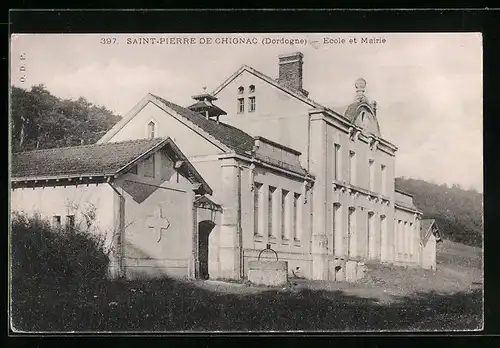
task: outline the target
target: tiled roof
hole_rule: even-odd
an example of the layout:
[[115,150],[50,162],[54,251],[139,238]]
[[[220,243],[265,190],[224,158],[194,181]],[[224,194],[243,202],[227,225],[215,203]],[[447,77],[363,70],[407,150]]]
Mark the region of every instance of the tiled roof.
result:
[[165,139],[159,138],[154,139],[144,139],[120,142],[69,147],[38,150],[15,153],[12,156],[11,176],[14,178],[23,177],[48,177],[81,175],[79,176],[92,175],[111,175],[115,174],[123,167],[161,143]]
[[[222,122],[217,122],[213,119],[208,119],[202,114],[176,104],[158,96],[148,93],[131,111],[98,141],[99,144],[105,144],[129,122],[147,103],[151,102],[168,112],[168,109],[172,110],[179,116],[185,119],[190,123],[225,146],[231,151],[233,151],[240,155],[247,156],[251,156],[255,143],[255,138],[242,130]],[[299,166],[291,166],[271,158],[262,158],[262,156],[257,159],[270,164],[275,165],[299,174],[304,175],[307,171]]]
[[214,120],[208,120],[201,114],[193,111],[164,99],[155,95],[152,95],[156,100],[164,104],[168,107],[172,109],[178,114],[197,126],[237,153],[246,153],[252,151],[254,144],[254,138],[240,129],[221,122],[218,123]]
[[399,200],[395,200],[395,203],[404,208],[410,209],[411,210],[415,210],[420,212],[420,210],[413,204],[409,204],[405,202]]
[[[255,138],[239,129],[221,122],[218,123],[214,120],[207,120],[203,115],[168,101],[160,97],[154,95],[152,96],[175,111],[180,115],[184,117],[236,152],[248,155],[253,149],[255,142]],[[265,162],[291,171],[303,175],[307,174],[307,171],[299,166],[294,166],[267,156],[257,156],[257,158]]]
[[16,153],[12,154],[11,176],[13,182],[20,183],[27,181],[61,179],[76,177],[95,177],[119,175],[125,172],[136,163],[158,150],[166,148],[169,155],[175,161],[180,161],[184,163],[178,170],[184,174],[191,182],[199,184],[198,193],[205,194],[213,194],[210,187],[171,139],[167,138],[143,139],[69,147],[48,149]]

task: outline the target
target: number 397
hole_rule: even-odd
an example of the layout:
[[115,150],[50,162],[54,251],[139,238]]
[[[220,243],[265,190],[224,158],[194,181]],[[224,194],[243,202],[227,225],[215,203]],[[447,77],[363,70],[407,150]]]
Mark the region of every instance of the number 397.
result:
[[101,38],[100,41],[101,44],[116,44],[117,42],[117,38]]

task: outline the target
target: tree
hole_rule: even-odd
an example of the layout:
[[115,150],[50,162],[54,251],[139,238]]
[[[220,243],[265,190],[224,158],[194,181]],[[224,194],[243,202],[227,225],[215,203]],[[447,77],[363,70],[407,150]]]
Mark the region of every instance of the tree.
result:
[[483,228],[483,195],[474,190],[463,190],[460,186],[456,184],[449,187],[445,184],[439,185],[420,180],[405,178],[396,178],[396,188],[409,193],[414,196],[414,202],[417,207],[423,211],[423,218],[435,218],[445,238],[471,245],[479,246],[482,242]]
[[121,118],[103,106],[98,106],[81,97],[76,100],[62,99],[53,95],[42,85],[37,85],[28,90],[16,87],[11,87],[11,115],[12,147],[13,151],[19,151],[86,144],[94,143]]

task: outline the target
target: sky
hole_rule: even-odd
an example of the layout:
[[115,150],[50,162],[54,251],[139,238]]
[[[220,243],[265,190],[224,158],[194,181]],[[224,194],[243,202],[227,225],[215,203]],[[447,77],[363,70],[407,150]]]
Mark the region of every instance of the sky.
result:
[[[425,180],[440,184],[458,184],[466,189],[473,188],[483,193],[482,37],[480,33],[381,33],[249,34],[125,34],[111,35],[89,34],[35,34],[13,35],[11,39],[11,84],[28,89],[33,85],[44,84],[51,93],[62,98],[76,99],[81,96],[95,104],[102,105],[123,116],[148,92],[159,95],[180,105],[190,105],[192,95],[199,93],[205,85],[208,91],[212,91],[244,63],[272,77],[278,77],[278,55],[299,51],[304,54],[303,81],[311,99],[342,113],[355,96],[354,81],[361,76],[367,81],[366,96],[378,103],[377,115],[383,137],[397,146],[396,175]],[[163,43],[137,44],[128,42],[140,38],[154,38]],[[189,43],[169,43],[169,39],[188,38]],[[242,39],[246,43],[222,43],[235,39]],[[364,43],[361,38],[376,39],[374,43]],[[284,39],[301,40],[293,45]]]

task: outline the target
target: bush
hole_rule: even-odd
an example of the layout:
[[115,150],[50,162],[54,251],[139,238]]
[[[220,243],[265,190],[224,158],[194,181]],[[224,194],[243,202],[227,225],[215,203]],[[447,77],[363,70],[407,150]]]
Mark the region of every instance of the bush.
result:
[[22,288],[28,286],[66,288],[75,286],[80,287],[89,285],[105,278],[108,267],[109,260],[104,248],[104,240],[83,230],[77,228],[70,230],[53,228],[48,221],[42,219],[38,216],[29,217],[23,214],[13,213],[11,235],[12,267],[12,283],[13,289]]

